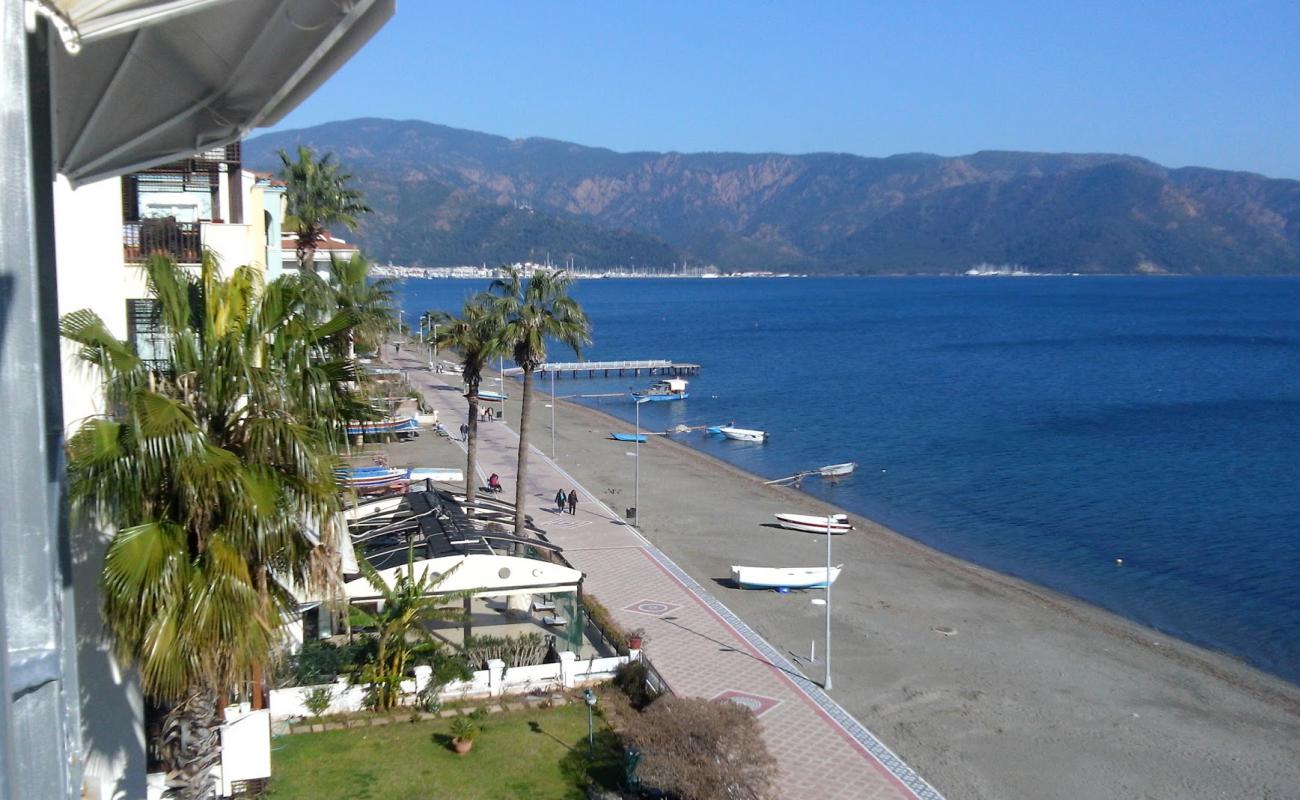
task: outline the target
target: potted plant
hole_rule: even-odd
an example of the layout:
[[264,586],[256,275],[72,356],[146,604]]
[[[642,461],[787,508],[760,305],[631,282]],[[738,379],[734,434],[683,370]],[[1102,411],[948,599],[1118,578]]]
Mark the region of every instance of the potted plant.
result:
[[627,632],[626,637],[627,647],[631,650],[641,650],[647,637],[644,628],[639,627]]
[[469,752],[475,739],[480,732],[480,726],[477,720],[467,716],[461,716],[455,718],[452,722],[449,730],[453,738],[452,743],[453,748],[457,754],[463,755]]

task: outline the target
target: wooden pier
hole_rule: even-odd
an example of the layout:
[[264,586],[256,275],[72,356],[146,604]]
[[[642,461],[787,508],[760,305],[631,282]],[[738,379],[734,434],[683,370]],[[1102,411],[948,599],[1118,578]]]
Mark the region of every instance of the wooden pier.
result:
[[[647,375],[675,376],[697,375],[701,368],[699,364],[676,363],[670,360],[653,360],[598,361],[582,362],[550,362],[541,364],[534,374],[538,376],[548,376],[553,372],[558,379],[566,373],[572,378],[585,377],[589,378],[631,375],[640,376],[644,370]],[[523,373],[520,367],[512,367],[504,370],[505,376],[517,376]]]

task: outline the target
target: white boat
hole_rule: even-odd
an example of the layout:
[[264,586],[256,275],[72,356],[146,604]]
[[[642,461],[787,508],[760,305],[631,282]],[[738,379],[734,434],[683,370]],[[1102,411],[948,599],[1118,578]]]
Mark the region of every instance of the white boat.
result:
[[851,474],[857,466],[856,462],[829,465],[820,467],[818,471],[822,477],[838,477]]
[[779,525],[784,528],[813,533],[826,533],[829,525],[832,534],[842,534],[854,528],[849,522],[846,514],[831,515],[829,524],[827,516],[820,516],[780,513],[775,515]]
[[[741,588],[779,589],[783,588],[792,589],[823,588],[827,586],[827,567],[797,567],[781,568],[755,567],[731,565],[732,579]],[[832,585],[837,579],[842,569],[842,564],[831,568],[829,581]]]
[[743,441],[750,441],[761,442],[766,440],[768,434],[764,431],[723,426],[718,429],[718,432],[728,439]]
[[479,402],[503,402],[509,398],[508,394],[492,391],[480,389],[478,395]]
[[646,390],[641,392],[633,392],[632,395],[638,402],[647,401],[659,402],[677,400],[683,400],[688,398],[687,381],[675,378],[658,381]]

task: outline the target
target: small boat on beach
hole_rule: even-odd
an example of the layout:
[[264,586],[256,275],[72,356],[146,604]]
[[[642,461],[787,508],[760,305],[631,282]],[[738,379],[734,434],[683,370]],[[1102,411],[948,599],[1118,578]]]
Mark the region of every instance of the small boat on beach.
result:
[[633,392],[631,396],[639,402],[649,401],[659,402],[688,399],[687,381],[675,378],[658,381],[646,390],[641,392]]
[[723,426],[718,429],[719,433],[728,439],[741,441],[764,442],[768,437],[768,433],[764,431],[758,430],[737,428],[728,426]]
[[482,402],[502,402],[508,399],[508,394],[480,389],[478,395],[478,399]]
[[[740,588],[755,589],[796,589],[825,588],[828,584],[826,567],[799,567],[781,568],[755,567],[731,565],[732,579]],[[839,576],[843,565],[838,565],[829,569],[829,583],[833,584]]]
[[614,432],[609,435],[611,439],[622,442],[630,442],[645,443],[647,440],[645,434],[638,434]]
[[416,419],[411,417],[386,417],[382,420],[370,421],[352,421],[345,428],[346,434],[350,436],[373,436],[391,434],[413,433],[418,431],[418,423]]
[[372,489],[404,484],[408,482],[411,470],[407,469],[380,467],[336,468],[335,473],[336,480],[341,488],[362,489]]
[[848,462],[846,463],[830,465],[820,467],[818,471],[822,477],[839,477],[851,474],[857,466],[856,462]]
[[812,533],[826,533],[829,527],[831,534],[842,534],[854,528],[849,522],[846,514],[837,514],[830,517],[828,522],[828,516],[819,516],[783,513],[779,513],[774,516],[782,528]]

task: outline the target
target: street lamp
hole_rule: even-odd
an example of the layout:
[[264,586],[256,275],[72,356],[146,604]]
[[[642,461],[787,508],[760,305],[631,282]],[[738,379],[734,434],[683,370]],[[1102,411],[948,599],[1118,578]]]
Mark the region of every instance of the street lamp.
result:
[[831,666],[831,565],[832,529],[836,519],[833,515],[828,515],[826,526],[826,547],[825,600],[826,609],[825,626],[825,660],[823,689],[827,691],[832,689]]
[[556,371],[553,367],[550,371],[551,393],[551,432],[552,444],[551,453],[553,462],[556,457],[556,442],[555,395],[555,375]]
[[639,420],[639,410],[642,403],[648,401],[648,398],[638,398],[635,400],[636,406],[636,425],[634,438],[635,448],[635,462],[634,497],[635,520],[638,526],[640,526],[639,506],[639,446],[641,438]]
[[438,325],[435,321],[431,323],[432,331],[429,340],[430,345],[432,350],[432,354],[429,365],[430,370],[436,372],[436,366],[438,363],[438,353],[436,337]]
[[589,734],[589,749],[593,748],[594,742],[593,712],[597,702],[597,698],[589,688],[584,690],[583,696],[588,710]]

